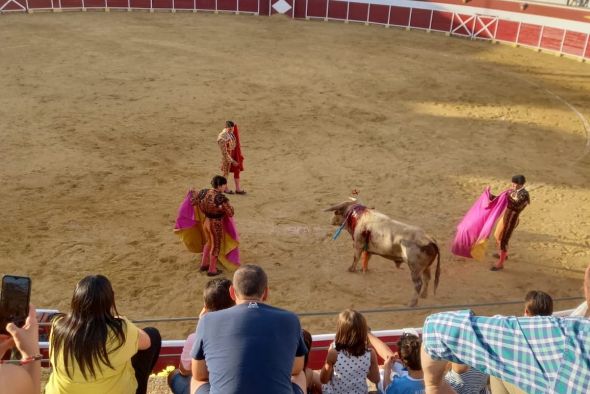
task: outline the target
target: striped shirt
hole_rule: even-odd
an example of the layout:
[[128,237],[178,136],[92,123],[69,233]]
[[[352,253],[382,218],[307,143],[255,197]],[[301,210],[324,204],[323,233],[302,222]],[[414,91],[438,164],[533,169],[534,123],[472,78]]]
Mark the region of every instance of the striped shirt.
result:
[[460,373],[451,370],[445,375],[445,379],[454,390],[459,394],[483,394],[487,393],[487,387],[488,375],[485,374],[473,368],[469,368],[466,372]]
[[426,319],[423,330],[423,349],[434,359],[442,359],[471,366],[478,370],[515,385],[528,393],[586,394],[590,392],[590,320],[579,318],[563,318],[551,316],[523,317],[513,317],[497,316],[492,317],[474,316],[471,311],[435,313]]

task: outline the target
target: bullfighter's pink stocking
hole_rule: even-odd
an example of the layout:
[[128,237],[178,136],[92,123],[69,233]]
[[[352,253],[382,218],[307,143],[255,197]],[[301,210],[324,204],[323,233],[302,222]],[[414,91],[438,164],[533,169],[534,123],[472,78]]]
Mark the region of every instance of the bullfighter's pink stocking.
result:
[[211,274],[218,274],[218,272],[216,268],[218,257],[213,255],[210,257],[210,261],[208,273]]
[[210,249],[209,245],[206,244],[203,249],[201,262],[200,266],[201,270],[205,270],[209,268],[210,262]]
[[498,271],[503,269],[504,267],[504,263],[507,257],[507,251],[501,251],[499,261],[490,269],[493,271]]

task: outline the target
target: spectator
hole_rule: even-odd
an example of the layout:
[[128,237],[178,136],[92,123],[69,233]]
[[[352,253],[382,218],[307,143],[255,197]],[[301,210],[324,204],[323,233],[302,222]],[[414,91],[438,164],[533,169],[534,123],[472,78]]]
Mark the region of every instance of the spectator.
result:
[[[551,316],[553,313],[553,301],[550,295],[541,291],[537,291],[533,290],[528,292],[525,297],[525,305],[524,316],[528,317],[541,316]],[[490,379],[490,386],[494,394],[526,394],[525,392],[509,382],[506,382],[496,377],[492,376]]]
[[487,387],[489,376],[467,365],[456,363],[449,363],[450,368],[446,374],[445,377],[446,382],[459,394],[484,394],[488,393]]
[[584,279],[584,291],[585,301],[581,304],[572,312],[570,316],[580,317],[584,317],[588,318],[590,315],[588,308],[588,304],[590,303],[590,264],[586,269]]
[[319,377],[319,372],[315,371],[308,367],[309,356],[311,352],[312,343],[313,341],[311,333],[304,329],[303,328],[302,333],[304,342],[308,350],[304,358],[304,370],[306,378],[307,393],[312,394],[321,393],[321,383]]
[[244,265],[234,272],[233,284],[230,288],[230,295],[236,302],[236,306],[213,313],[205,314],[197,326],[195,342],[192,352],[192,370],[191,393],[199,393],[246,394],[250,393],[303,394],[306,390],[305,375],[303,370],[304,358],[307,350],[303,341],[299,319],[294,313],[270,306],[264,303],[268,296],[267,277],[261,267],[254,265]]
[[546,293],[541,291],[537,291],[533,290],[528,292],[525,297],[525,306],[524,315],[529,317],[536,316],[551,316],[553,313],[553,301],[550,295]]
[[81,394],[108,393],[113,394],[146,393],[148,377],[156,363],[160,351],[161,341],[159,332],[154,328],[140,329],[124,317],[120,317],[115,304],[114,292],[108,279],[101,275],[86,276],[77,285],[72,298],[70,314],[59,314],[53,322],[50,344],[50,359],[52,371],[46,386],[46,394]]
[[[40,369],[40,362],[41,358],[39,350],[38,334],[39,332],[35,308],[31,305],[29,309],[29,315],[24,325],[21,329],[12,323],[7,324],[6,330],[10,335],[0,335],[0,360],[2,360],[6,352],[15,346],[21,354],[21,360],[16,361],[4,361],[5,364],[0,364],[0,392],[3,394],[38,394],[40,391],[41,374]],[[11,365],[13,363],[19,365]]]
[[374,350],[368,348],[368,329],[366,321],[363,315],[353,310],[347,309],[340,313],[338,320],[335,338],[328,351],[325,363],[320,373],[320,379],[323,384],[322,389],[323,393],[368,393],[367,378],[376,385],[379,381],[379,372],[377,356]]
[[[231,285],[231,281],[225,278],[221,279],[211,279],[206,285],[203,291],[204,306],[200,313],[199,319],[206,313],[226,309],[235,305],[235,301],[230,297],[229,290]],[[195,333],[191,333],[188,337],[185,342],[180,359],[179,368],[174,370],[168,377],[168,383],[171,390],[175,394],[190,394],[191,368],[191,358],[190,353],[193,347],[195,340]]]
[[514,385],[528,393],[590,393],[590,349],[587,345],[589,340],[590,321],[579,318],[562,318],[551,316],[541,316],[534,318],[524,318],[497,316],[491,317],[475,316],[469,311],[436,313],[426,319],[423,330],[422,365],[424,373],[426,393],[451,393],[455,392],[443,379],[447,361],[464,363]]
[[[385,360],[384,369],[384,379],[383,384],[386,394],[424,394],[424,388],[423,373],[421,368],[420,351],[421,342],[418,336],[408,333],[404,333],[397,344],[399,351],[399,360],[408,373],[394,375],[393,381],[391,380],[393,363],[399,362],[394,358],[390,357]],[[401,367],[396,369],[400,371]]]

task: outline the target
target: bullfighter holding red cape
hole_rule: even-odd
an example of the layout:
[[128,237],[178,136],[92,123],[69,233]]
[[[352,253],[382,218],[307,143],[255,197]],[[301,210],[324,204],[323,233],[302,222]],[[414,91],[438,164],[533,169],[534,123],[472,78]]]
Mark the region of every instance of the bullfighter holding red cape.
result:
[[[240,174],[244,169],[243,162],[245,161],[241,151],[240,137],[238,127],[233,121],[226,121],[226,126],[218,136],[217,140],[222,156],[221,171],[226,179],[230,172],[234,174],[235,190],[235,194],[247,194],[244,190],[240,188]],[[233,191],[226,187],[223,193],[233,194]]]

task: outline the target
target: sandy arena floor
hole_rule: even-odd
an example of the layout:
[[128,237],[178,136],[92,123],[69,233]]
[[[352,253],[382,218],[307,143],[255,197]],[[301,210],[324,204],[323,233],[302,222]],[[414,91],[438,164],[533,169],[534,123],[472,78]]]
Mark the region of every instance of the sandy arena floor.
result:
[[[31,275],[35,305],[66,310],[76,282],[86,274],[103,273],[114,282],[119,311],[132,318],[196,315],[201,307],[201,288],[208,278],[197,272],[196,257],[185,250],[172,231],[177,208],[189,186],[205,187],[218,170],[219,156],[214,140],[228,118],[240,124],[246,163],[243,181],[248,196],[233,196],[242,243],[243,261],[262,265],[270,275],[271,303],[298,312],[403,307],[410,297],[411,285],[407,266],[398,271],[390,261],[374,257],[367,275],[347,273],[353,255],[348,233],[332,242],[333,227],[323,209],[348,197],[352,188],[359,188],[364,201],[395,218],[424,227],[439,240],[443,252],[441,282],[437,296],[421,301],[421,306],[520,300],[529,289],[543,289],[556,297],[581,296],[582,271],[590,261],[590,147],[583,124],[563,99],[590,118],[590,70],[589,65],[527,50],[418,32],[351,24],[293,21],[286,18],[203,14],[87,13],[0,15],[0,183],[0,272]],[[448,252],[456,224],[485,186],[491,184],[498,192],[516,172],[527,175],[532,199],[513,238],[506,271],[490,274],[491,253],[486,263],[456,259]],[[421,325],[426,311],[367,315],[373,330]],[[302,323],[314,333],[332,332],[336,317],[304,318]],[[180,338],[192,329],[192,324],[160,324],[167,338]],[[520,307],[477,308],[480,313],[520,313]],[[571,307],[577,302],[563,302],[557,308]]]

